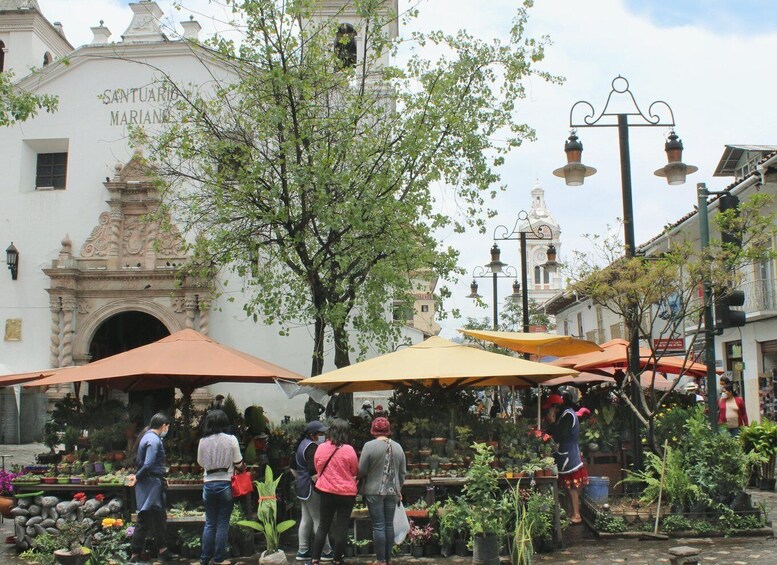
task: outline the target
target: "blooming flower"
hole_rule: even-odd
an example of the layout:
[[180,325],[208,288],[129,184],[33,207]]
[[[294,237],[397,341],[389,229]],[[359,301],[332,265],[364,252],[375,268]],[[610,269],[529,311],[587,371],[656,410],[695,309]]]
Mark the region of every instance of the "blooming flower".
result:
[[105,528],[109,528],[113,526],[115,524],[116,520],[112,518],[104,518],[102,521],[102,527]]
[[116,528],[117,527],[123,527],[124,523],[122,519],[116,519],[114,524]]
[[131,537],[134,535],[135,527],[133,526],[129,526],[126,531],[126,537]]
[[102,502],[104,499],[106,497],[102,494],[97,494],[94,498],[100,502]]

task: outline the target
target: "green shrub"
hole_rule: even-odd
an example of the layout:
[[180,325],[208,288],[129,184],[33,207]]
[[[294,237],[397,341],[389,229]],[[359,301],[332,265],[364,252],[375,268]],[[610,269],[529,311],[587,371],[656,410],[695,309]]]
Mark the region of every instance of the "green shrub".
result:
[[680,515],[668,515],[660,520],[661,530],[666,532],[685,531],[694,529],[690,520],[684,516]]
[[594,526],[597,531],[608,533],[620,533],[626,531],[627,527],[625,520],[621,516],[616,516],[609,512],[599,512],[596,514]]

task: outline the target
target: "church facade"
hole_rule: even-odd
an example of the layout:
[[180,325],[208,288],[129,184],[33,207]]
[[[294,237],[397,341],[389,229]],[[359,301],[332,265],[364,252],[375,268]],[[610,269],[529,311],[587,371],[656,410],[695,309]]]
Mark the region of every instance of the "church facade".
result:
[[[160,85],[160,71],[181,83],[192,83],[206,89],[214,80],[229,80],[229,71],[197,54],[190,39],[196,39],[201,27],[192,19],[181,22],[181,38],[169,38],[161,29],[162,10],[153,0],[129,4],[132,20],[117,42],[103,23],[93,28],[93,43],[74,49],[66,40],[60,26],[47,22],[35,0],[0,0],[0,71],[13,71],[20,87],[38,94],[58,95],[58,111],[0,130],[0,241],[18,250],[18,272],[15,280],[3,272],[0,278],[0,321],[6,333],[0,344],[0,362],[11,373],[82,364],[149,342],[184,328],[193,328],[221,342],[308,376],[313,343],[311,330],[302,323],[282,337],[278,328],[255,323],[242,311],[240,291],[243,282],[225,271],[216,276],[217,293],[211,292],[213,281],[181,280],[178,268],[188,260],[180,234],[144,219],[158,209],[160,203],[153,179],[142,163],[141,150],[129,146],[129,130],[134,126],[152,127],[171,119],[168,109],[176,94]],[[232,393],[241,407],[261,403],[270,418],[301,417],[305,397],[288,400],[275,385],[217,385],[218,392]],[[403,333],[413,342],[421,341],[427,332],[408,326]],[[68,393],[69,387],[46,392],[51,399]],[[341,16],[358,30],[358,21],[345,10]],[[203,402],[211,393],[203,389],[198,395]],[[322,2],[326,9],[342,3]],[[324,370],[334,368],[329,357]],[[37,70],[24,76],[33,65]]]

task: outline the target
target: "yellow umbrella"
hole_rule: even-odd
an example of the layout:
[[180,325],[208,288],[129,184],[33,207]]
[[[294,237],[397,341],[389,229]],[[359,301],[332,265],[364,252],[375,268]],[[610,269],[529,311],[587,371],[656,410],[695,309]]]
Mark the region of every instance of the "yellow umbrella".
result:
[[409,347],[314,377],[306,379],[298,384],[323,388],[330,393],[345,392],[357,392],[392,389],[396,387],[413,385],[451,387],[480,387],[506,385],[528,387],[559,376],[577,375],[576,371],[489,352],[436,337],[431,337],[425,341]]
[[[473,338],[491,342],[502,347],[518,352],[540,356],[545,355],[562,356],[603,351],[601,347],[593,342],[576,338],[569,336],[544,333],[464,330],[459,331]],[[537,426],[540,427],[541,421],[540,403],[538,400],[537,421]],[[538,390],[538,398],[541,398],[541,390]]]
[[551,355],[559,357],[584,353],[604,351],[601,347],[594,342],[571,337],[571,336],[542,333],[511,332],[499,331],[458,330],[462,333],[479,340],[488,341],[505,348],[518,352],[539,355]]

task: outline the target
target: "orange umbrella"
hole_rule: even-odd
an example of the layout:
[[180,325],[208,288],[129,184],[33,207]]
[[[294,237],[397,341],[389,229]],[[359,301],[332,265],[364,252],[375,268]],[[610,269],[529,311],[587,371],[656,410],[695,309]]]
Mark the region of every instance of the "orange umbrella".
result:
[[64,371],[64,369],[48,369],[46,370],[4,375],[0,376],[0,387],[9,386],[18,384],[27,383],[50,376],[61,370]]
[[149,390],[174,387],[187,391],[221,382],[266,383],[273,382],[275,378],[297,381],[304,378],[300,375],[266,361],[221,344],[206,336],[191,329],[185,329],[152,343],[81,366],[56,370],[52,375],[26,383],[24,387],[41,386],[88,381],[105,380],[107,385],[124,391]]
[[582,372],[577,376],[568,376],[558,377],[542,383],[543,386],[550,387],[566,385],[578,385],[601,384],[616,384],[616,381],[613,377],[600,374],[586,372]]
[[[601,345],[603,351],[561,357],[550,362],[555,365],[574,368],[580,371],[605,368],[627,368],[629,342],[622,339],[615,339]],[[700,363],[695,363],[682,357],[670,356],[663,356],[656,359],[650,350],[645,348],[640,348],[640,364],[642,368],[671,374],[684,374],[697,377],[706,376],[707,366]]]
[[593,352],[601,352],[602,348],[594,342],[571,337],[572,336],[535,332],[515,332],[459,329],[464,334],[476,339],[492,342],[499,346],[518,352],[542,356],[560,356]]

